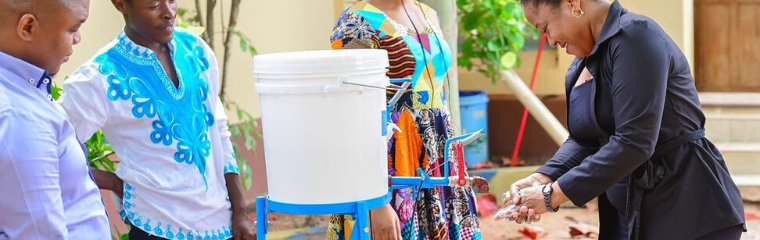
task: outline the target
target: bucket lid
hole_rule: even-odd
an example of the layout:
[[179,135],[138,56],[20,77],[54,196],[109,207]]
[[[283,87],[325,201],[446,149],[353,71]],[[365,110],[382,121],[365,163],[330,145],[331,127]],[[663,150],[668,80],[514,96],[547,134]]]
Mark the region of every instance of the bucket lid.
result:
[[320,73],[343,72],[350,72],[360,70],[383,70],[389,66],[387,51],[379,49],[348,49],[344,50],[332,50],[310,51],[291,52],[267,54],[263,54],[255,56],[253,70],[257,74],[307,74]]

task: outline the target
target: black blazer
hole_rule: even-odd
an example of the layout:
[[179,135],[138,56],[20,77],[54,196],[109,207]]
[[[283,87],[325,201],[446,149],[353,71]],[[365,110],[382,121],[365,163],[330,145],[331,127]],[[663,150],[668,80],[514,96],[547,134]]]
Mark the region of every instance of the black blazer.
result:
[[586,66],[594,78],[594,110],[598,128],[609,134],[598,139],[578,139],[571,135],[550,160],[536,171],[556,180],[563,191],[575,205],[581,206],[599,196],[601,232],[600,239],[630,239],[637,228],[641,239],[693,239],[714,231],[745,224],[743,206],[738,189],[732,180],[719,150],[706,137],[690,141],[664,155],[665,174],[660,182],[644,193],[640,209],[636,209],[641,219],[637,227],[634,220],[611,206],[605,192],[615,183],[627,177],[651,157],[656,146],[685,133],[703,128],[705,120],[687,60],[676,44],[652,19],[628,12],[616,0],[611,7],[599,38],[591,54],[583,59],[575,58],[566,75],[566,96],[569,96],[582,69]]

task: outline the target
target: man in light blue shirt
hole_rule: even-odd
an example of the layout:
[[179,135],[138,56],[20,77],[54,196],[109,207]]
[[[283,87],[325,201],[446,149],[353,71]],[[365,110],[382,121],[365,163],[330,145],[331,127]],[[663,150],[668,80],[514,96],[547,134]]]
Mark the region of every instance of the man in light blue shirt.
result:
[[0,195],[0,240],[13,239],[90,239],[97,240],[110,239],[110,229],[101,197],[89,171],[84,148],[77,139],[74,128],[61,107],[52,100],[50,75],[54,75],[73,52],[72,46],[80,41],[81,36],[78,29],[88,16],[89,0],[0,0]]

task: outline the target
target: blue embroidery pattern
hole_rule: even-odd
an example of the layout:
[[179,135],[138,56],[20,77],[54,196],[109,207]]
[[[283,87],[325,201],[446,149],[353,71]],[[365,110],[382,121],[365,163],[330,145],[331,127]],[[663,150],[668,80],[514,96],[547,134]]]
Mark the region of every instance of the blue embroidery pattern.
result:
[[135,187],[125,183],[124,185],[123,210],[119,212],[120,217],[126,222],[127,221],[133,225],[140,228],[146,232],[156,236],[169,239],[188,240],[198,239],[223,240],[232,237],[232,228],[229,226],[222,226],[218,229],[206,230],[203,235],[197,230],[184,229],[180,228],[173,230],[171,225],[162,226],[162,222],[157,222],[153,225],[150,218],[145,217],[136,212],[131,210],[135,207],[133,200],[137,198],[134,193]]
[[231,160],[227,161],[227,162],[224,167],[224,173],[240,173],[240,170],[237,164],[237,160],[236,155],[234,152],[231,155]]
[[215,120],[212,112],[206,104],[209,92],[209,85],[203,74],[209,69],[209,63],[205,56],[204,49],[198,43],[196,38],[188,33],[177,31],[172,42],[174,49],[174,62],[181,87],[176,88],[163,69],[155,54],[146,48],[134,45],[123,32],[119,36],[117,45],[95,58],[100,73],[106,76],[108,85],[107,96],[111,101],[128,100],[135,104],[131,111],[133,117],[155,119],[151,125],[153,130],[149,137],[153,143],[169,146],[176,141],[175,162],[196,165],[205,182],[206,159],[210,154],[211,144],[208,138],[208,128],[214,124]]

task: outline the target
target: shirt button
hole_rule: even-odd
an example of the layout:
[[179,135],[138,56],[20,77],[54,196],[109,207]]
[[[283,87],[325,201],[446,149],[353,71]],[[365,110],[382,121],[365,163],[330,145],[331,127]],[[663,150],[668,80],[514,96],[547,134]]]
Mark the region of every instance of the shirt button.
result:
[[53,96],[50,94],[47,95],[47,96],[50,101],[53,101]]
[[46,84],[50,83],[50,79],[49,78],[45,78],[43,81],[44,84]]
[[34,79],[30,78],[29,81],[31,84],[34,84]]

